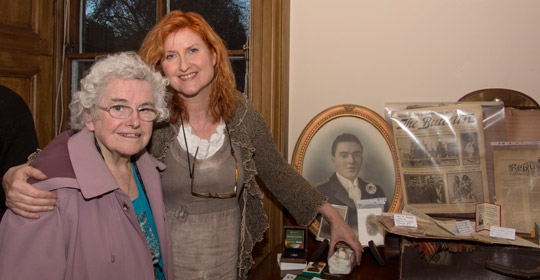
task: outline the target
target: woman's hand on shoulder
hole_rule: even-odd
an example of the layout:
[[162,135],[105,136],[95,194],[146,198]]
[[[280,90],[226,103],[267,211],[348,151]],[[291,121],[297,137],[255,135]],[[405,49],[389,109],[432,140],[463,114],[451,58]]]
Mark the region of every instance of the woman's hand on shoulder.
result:
[[26,164],[21,165],[10,168],[5,174],[2,180],[2,185],[5,193],[6,201],[6,206],[16,214],[26,218],[36,219],[40,217],[36,212],[52,211],[56,204],[56,193],[38,189],[27,183],[27,179],[31,177],[39,180],[43,180],[47,178],[46,175],[39,170]]

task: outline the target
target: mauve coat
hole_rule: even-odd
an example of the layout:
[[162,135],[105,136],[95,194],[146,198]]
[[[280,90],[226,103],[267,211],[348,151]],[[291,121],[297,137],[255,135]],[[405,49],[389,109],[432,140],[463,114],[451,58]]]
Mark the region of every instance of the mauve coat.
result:
[[[67,131],[57,137],[46,147],[32,164],[47,175],[48,179],[33,183],[37,188],[56,191],[58,197],[57,206],[53,211],[40,213],[41,218],[36,220],[26,219],[7,211],[0,225],[0,279],[154,279],[150,250],[133,209],[130,197],[118,188],[112,175],[105,164],[94,143],[94,134],[86,129],[79,132]],[[160,178],[158,171],[166,167],[145,152],[136,162],[142,178],[155,221],[163,260],[165,276],[169,279],[173,279],[173,266],[169,232],[165,217]]]

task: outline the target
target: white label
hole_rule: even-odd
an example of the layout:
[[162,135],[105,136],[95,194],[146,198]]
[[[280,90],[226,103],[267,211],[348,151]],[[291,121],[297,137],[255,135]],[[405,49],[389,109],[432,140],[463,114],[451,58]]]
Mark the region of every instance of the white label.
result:
[[398,214],[394,214],[394,225],[397,227],[410,227],[415,228],[419,227],[417,225],[416,217],[414,216],[413,216]]
[[456,222],[456,226],[459,233],[459,234],[464,235],[469,234],[474,232],[474,230],[471,225],[469,221],[465,220],[466,221],[460,221]]
[[496,226],[491,226],[490,229],[490,236],[493,237],[502,238],[511,240],[515,240],[515,229],[509,228],[500,227]]

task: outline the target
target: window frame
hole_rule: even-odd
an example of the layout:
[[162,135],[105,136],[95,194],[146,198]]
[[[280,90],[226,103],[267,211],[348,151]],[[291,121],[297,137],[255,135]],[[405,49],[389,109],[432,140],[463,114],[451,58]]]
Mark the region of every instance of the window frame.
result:
[[[65,69],[69,69],[63,79],[69,83],[64,87],[72,91],[79,86],[77,85],[73,85],[73,72],[74,67],[73,62],[75,60],[95,60],[96,57],[109,54],[112,52],[94,52],[78,53],[81,38],[80,33],[82,21],[80,16],[82,0],[74,2],[77,4],[70,5],[68,27],[68,34],[66,44],[66,60],[67,64]],[[156,22],[162,19],[167,13],[167,0],[155,0],[156,4]],[[244,48],[239,50],[228,50],[228,56],[231,58],[243,56],[245,60],[248,60],[247,54],[248,54],[246,44]],[[251,30],[251,22],[249,28]],[[246,73],[249,68],[247,66]],[[246,81],[250,79],[247,77]]]

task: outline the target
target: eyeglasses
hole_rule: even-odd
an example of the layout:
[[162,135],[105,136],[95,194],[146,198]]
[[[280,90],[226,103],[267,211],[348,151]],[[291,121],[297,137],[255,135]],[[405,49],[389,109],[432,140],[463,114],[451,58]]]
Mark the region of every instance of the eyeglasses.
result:
[[195,191],[194,186],[194,177],[195,172],[196,158],[198,153],[199,147],[197,147],[196,151],[193,157],[193,164],[191,167],[186,135],[182,117],[180,117],[182,125],[182,128],[184,136],[186,150],[188,165],[191,181],[191,194],[194,196],[204,198],[216,198],[221,199],[228,198],[232,198],[237,196],[238,177],[238,161],[235,155],[232,145],[229,129],[226,123],[226,127],[227,133],[230,146],[230,151],[233,158],[235,162],[235,185],[233,191],[230,193],[221,194],[217,193],[211,194],[213,193],[200,193]]
[[[118,119],[126,119],[130,117],[135,109],[125,105],[113,105],[109,107],[105,107],[97,106],[97,107],[109,113],[111,117]],[[156,119],[158,115],[156,109],[149,107],[141,107],[136,109],[138,116],[140,120],[150,122]]]

